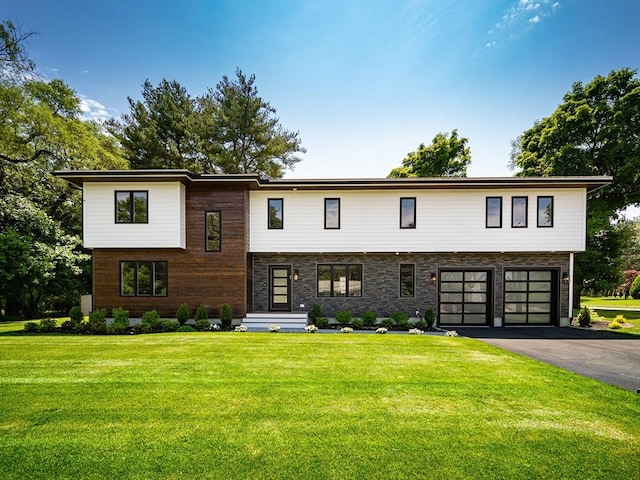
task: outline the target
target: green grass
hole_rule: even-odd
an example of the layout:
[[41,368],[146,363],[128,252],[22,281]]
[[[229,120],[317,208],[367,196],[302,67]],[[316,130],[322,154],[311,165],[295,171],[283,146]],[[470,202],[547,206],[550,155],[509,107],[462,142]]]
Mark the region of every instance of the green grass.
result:
[[58,478],[179,479],[412,479],[565,478],[569,479],[638,478],[640,474],[640,396],[470,339],[434,336],[333,334],[204,333],[125,336],[5,335],[0,335],[0,479]]
[[634,299],[630,297],[626,299],[622,297],[587,297],[583,296],[581,299],[581,306],[585,306],[594,308],[598,307],[613,308],[627,308],[640,310],[640,299]]
[[[611,322],[616,316],[621,315],[625,318],[625,323],[633,324],[633,327],[613,330],[609,329],[609,331],[626,334],[640,335],[640,300],[630,298],[626,300],[618,297],[581,297],[581,307],[587,306],[597,312],[599,316],[604,317],[607,321]],[[636,309],[635,311],[623,310],[614,310],[615,308],[632,309]]]

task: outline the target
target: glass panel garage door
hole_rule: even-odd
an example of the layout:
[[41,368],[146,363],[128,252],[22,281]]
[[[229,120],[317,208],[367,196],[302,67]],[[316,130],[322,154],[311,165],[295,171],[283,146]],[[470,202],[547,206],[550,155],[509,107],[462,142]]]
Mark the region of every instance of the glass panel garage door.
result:
[[557,291],[556,285],[558,272],[546,270],[505,270],[504,301],[504,324],[544,324],[548,325],[554,323],[555,318]]
[[439,282],[439,323],[443,325],[488,325],[491,311],[491,271],[441,271]]

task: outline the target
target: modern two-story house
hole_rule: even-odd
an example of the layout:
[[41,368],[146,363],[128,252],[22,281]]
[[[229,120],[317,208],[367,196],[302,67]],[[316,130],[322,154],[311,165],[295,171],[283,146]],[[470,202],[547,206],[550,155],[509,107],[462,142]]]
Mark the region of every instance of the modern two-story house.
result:
[[266,179],[256,175],[197,175],[185,170],[133,170],[129,171],[62,171],[56,175],[83,188],[83,242],[93,253],[93,308],[125,307],[135,317],[152,308],[171,318],[184,301],[192,310],[205,303],[214,317],[224,302],[229,304],[237,318],[252,312],[306,312],[317,302],[328,317],[345,308],[357,315],[371,309],[383,318],[400,309],[410,314],[432,306],[441,326],[566,325],[571,315],[573,256],[585,248],[587,195],[609,184],[611,177],[351,179]]

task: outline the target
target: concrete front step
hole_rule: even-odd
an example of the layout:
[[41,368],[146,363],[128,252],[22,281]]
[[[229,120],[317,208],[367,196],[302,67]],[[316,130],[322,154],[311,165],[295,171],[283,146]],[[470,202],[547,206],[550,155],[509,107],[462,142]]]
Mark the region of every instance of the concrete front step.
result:
[[290,313],[286,312],[282,313],[278,312],[253,312],[247,314],[242,321],[242,325],[247,327],[247,329],[260,331],[267,330],[269,326],[274,324],[280,326],[282,330],[304,330],[308,323],[308,316],[306,312],[294,312]]

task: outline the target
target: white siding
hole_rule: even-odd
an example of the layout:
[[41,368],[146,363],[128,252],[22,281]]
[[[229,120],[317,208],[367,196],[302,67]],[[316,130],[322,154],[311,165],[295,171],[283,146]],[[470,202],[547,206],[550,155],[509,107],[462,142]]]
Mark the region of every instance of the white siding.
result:
[[[180,182],[144,183],[138,182],[104,183],[86,182],[83,187],[83,236],[84,246],[88,248],[185,248],[185,194],[184,187]],[[115,194],[117,190],[123,191],[140,190],[148,190],[148,224],[132,224],[115,223]]]
[[[586,192],[584,188],[545,188],[532,189],[505,188],[500,190],[480,189],[380,190],[250,191],[250,252],[494,252],[517,252],[582,251],[585,245]],[[485,228],[485,200],[487,196],[501,196],[503,200],[503,215],[502,228]],[[511,228],[511,196],[528,196],[528,228]],[[284,198],[284,226],[282,230],[267,229],[267,198]],[[537,228],[537,196],[554,196],[553,228]],[[400,197],[416,197],[416,229],[399,229]],[[324,230],[324,198],[341,198],[340,230]]]

